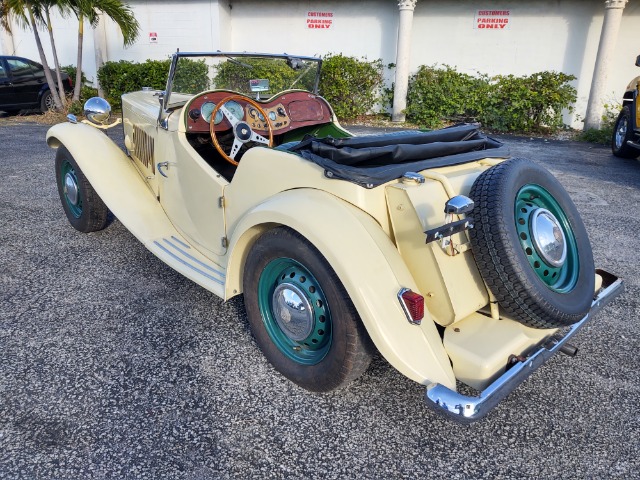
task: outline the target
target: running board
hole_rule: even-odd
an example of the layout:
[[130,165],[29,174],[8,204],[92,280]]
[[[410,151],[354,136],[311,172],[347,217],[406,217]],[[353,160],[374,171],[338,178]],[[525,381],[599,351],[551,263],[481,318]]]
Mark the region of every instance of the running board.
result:
[[149,250],[161,260],[175,270],[204,288],[212,292],[220,297],[224,298],[224,288],[226,276],[224,269],[203,255],[188,243],[188,242],[175,231],[175,234],[168,237],[158,238],[145,245]]
[[631,140],[626,141],[627,145],[633,147],[637,149],[640,149],[640,144],[635,142]]

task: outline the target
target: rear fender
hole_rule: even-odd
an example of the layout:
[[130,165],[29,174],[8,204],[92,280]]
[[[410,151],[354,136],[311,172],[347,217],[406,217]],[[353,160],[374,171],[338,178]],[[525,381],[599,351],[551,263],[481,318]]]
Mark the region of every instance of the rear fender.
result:
[[418,291],[414,280],[394,245],[376,222],[368,215],[352,205],[328,193],[312,189],[297,189],[279,193],[251,210],[238,224],[231,237],[226,289],[227,298],[241,292],[243,267],[248,253],[256,239],[265,231],[279,225],[288,226],[303,235],[322,253],[341,280],[356,308],[372,340],[382,355],[399,371],[416,382],[424,384],[439,382],[455,390],[455,378],[439,334],[427,311],[420,327],[409,323],[397,298],[398,291],[403,287]]

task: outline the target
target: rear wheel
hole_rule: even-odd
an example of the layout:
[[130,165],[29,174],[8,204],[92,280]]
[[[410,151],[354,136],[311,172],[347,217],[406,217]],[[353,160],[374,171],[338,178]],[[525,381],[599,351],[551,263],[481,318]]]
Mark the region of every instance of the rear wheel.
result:
[[562,186],[548,171],[532,162],[522,159],[512,159],[488,169],[478,177],[469,194],[476,204],[473,214],[476,224],[470,231],[471,245],[481,274],[506,314],[531,328],[554,328],[568,326],[582,319],[590,309],[595,287],[595,271],[591,247],[586,231],[575,206]]
[[61,145],[57,151],[55,165],[57,184],[62,206],[69,221],[74,228],[85,233],[104,229],[108,222],[108,209],[87,179],[73,157],[67,149]]
[[329,391],[344,386],[362,374],[367,368],[371,360],[373,346],[355,309],[339,279],[326,260],[310,242],[296,232],[285,227],[270,230],[255,243],[246,261],[243,286],[246,308],[252,331],[259,346],[271,364],[286,377],[303,388],[313,391]]
[[640,154],[640,150],[628,145],[627,142],[633,139],[633,125],[630,108],[625,105],[621,111],[616,122],[612,136],[611,145],[613,154],[619,157],[626,158],[637,158]]
[[48,90],[42,95],[40,103],[40,109],[42,113],[45,113],[51,110],[54,110],[55,106],[55,102],[54,101],[53,96],[50,90]]

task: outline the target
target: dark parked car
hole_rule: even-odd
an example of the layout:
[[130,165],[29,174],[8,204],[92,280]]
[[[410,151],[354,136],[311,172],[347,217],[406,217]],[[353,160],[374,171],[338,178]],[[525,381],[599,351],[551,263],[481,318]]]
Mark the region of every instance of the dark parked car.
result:
[[[25,58],[13,56],[0,56],[0,109],[9,112],[16,112],[23,109],[38,109],[43,112],[50,110],[54,107],[53,98],[41,64]],[[73,87],[72,79],[62,71],[61,75],[64,88],[66,92],[72,91]]]

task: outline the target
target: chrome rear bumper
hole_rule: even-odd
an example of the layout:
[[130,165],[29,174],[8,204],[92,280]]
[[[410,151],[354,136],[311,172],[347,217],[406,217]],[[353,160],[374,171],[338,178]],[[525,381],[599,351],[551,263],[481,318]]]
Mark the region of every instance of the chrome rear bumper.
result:
[[465,424],[474,422],[482,418],[494,407],[520,384],[528,378],[534,371],[562,348],[572,336],[600,310],[609,303],[624,290],[623,281],[615,276],[602,270],[596,270],[603,277],[603,287],[593,301],[590,311],[578,322],[570,327],[566,333],[554,335],[539,349],[524,360],[517,363],[497,379],[476,397],[463,395],[442,385],[435,383],[428,386],[425,395],[426,405],[450,419]]

